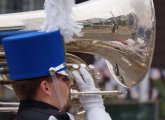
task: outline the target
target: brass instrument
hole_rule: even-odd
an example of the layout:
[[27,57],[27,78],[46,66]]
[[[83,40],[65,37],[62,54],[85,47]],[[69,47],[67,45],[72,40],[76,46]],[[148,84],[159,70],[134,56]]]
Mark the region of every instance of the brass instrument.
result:
[[[82,31],[84,35],[80,37],[74,37],[75,40],[65,44],[66,52],[77,52],[90,54],[99,56],[106,59],[107,64],[110,71],[114,79],[121,85],[125,87],[131,87],[136,85],[143,80],[147,73],[150,67],[151,62],[153,55],[155,40],[155,14],[153,2],[152,0],[144,0],[146,1],[138,0],[92,0],[94,1],[89,1],[76,5],[73,9],[73,18],[84,25]],[[36,11],[8,14],[0,15],[0,31],[19,30],[23,31],[26,30],[40,30],[42,24],[45,16],[43,11],[42,10]],[[5,54],[2,48],[0,48],[0,65],[2,66],[3,70],[0,70],[0,72],[2,71],[1,76],[5,77],[7,74],[6,70],[8,71],[6,66],[7,66],[5,59]],[[111,91],[106,91],[98,93],[90,93],[72,92],[75,96],[91,94],[110,94],[116,95],[121,94],[124,92],[117,91],[109,92]],[[68,59],[72,64],[67,64],[73,66],[71,65],[75,62],[77,65],[85,62],[74,56],[70,55]],[[6,80],[0,78],[0,83],[5,84],[7,77]]]

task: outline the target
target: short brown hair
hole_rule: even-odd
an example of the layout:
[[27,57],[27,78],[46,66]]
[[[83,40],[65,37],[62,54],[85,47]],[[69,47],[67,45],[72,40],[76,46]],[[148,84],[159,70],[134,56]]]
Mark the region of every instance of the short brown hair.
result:
[[20,100],[28,100],[26,99],[30,100],[34,99],[35,95],[36,96],[38,88],[39,88],[40,84],[43,80],[46,80],[47,82],[51,82],[52,80],[50,76],[46,76],[42,77],[35,78],[20,80],[12,81],[12,85],[14,89],[16,94]]

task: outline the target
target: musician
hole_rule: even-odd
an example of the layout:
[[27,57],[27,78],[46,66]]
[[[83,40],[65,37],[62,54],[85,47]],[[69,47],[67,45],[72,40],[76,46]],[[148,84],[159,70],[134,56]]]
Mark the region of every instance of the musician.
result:
[[[59,31],[55,31],[50,33],[44,32],[33,32],[7,37],[2,40],[7,60],[13,87],[20,101],[20,105],[15,120],[74,120],[74,118],[71,114],[67,113],[71,106],[70,95],[70,90],[73,86],[73,79],[69,79],[72,75],[81,91],[98,91],[93,83],[93,79],[87,70],[83,66],[78,71],[74,70],[70,74],[65,64],[65,51],[62,36]],[[95,95],[91,96],[83,96],[79,99],[86,112],[88,120],[111,120],[109,114],[105,112],[105,109],[103,105],[103,101],[101,95]]]

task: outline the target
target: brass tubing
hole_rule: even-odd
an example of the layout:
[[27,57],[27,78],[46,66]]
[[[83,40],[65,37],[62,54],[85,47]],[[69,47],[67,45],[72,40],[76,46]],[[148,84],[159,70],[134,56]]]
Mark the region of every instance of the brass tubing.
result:
[[4,59],[5,57],[5,53],[1,51],[0,52],[0,59]]
[[1,108],[0,106],[0,112],[17,112],[18,111],[18,107],[3,107]]
[[17,102],[0,102],[0,107],[18,107],[19,105],[19,103]]
[[0,74],[8,74],[9,72],[8,67],[0,67]]
[[10,84],[12,83],[8,80],[0,80],[0,85],[3,85]]
[[3,86],[9,90],[13,91],[14,90],[12,86],[10,85],[5,85]]
[[0,67],[5,66],[7,66],[7,62],[5,61],[0,61]]

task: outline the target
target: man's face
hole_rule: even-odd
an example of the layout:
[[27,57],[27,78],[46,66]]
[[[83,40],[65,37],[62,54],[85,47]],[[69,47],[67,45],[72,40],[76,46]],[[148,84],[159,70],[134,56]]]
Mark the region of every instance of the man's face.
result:
[[[52,85],[53,89],[52,94],[53,94],[52,96],[53,98],[51,99],[58,100],[59,105],[61,101],[62,102],[64,106],[62,109],[64,111],[68,111],[70,108],[71,103],[70,98],[70,90],[73,86],[73,84],[72,80],[69,80],[67,76],[57,74],[56,77],[56,78],[58,81],[58,86],[57,86],[58,88],[56,88],[56,82],[53,83],[52,81]],[[60,98],[61,96],[60,102],[57,98],[57,97]],[[58,90],[59,87],[60,90]],[[57,95],[60,94],[60,96]],[[56,92],[58,91],[59,93]]]

